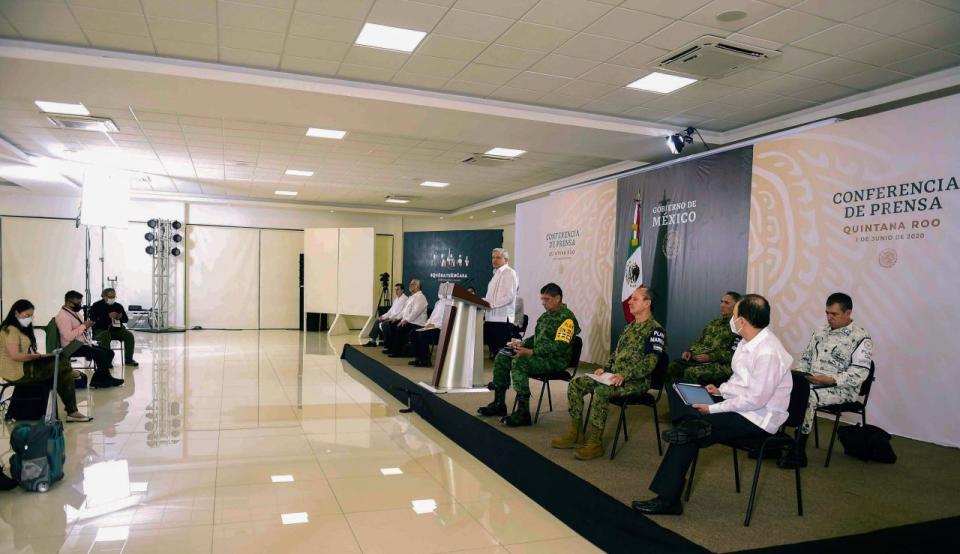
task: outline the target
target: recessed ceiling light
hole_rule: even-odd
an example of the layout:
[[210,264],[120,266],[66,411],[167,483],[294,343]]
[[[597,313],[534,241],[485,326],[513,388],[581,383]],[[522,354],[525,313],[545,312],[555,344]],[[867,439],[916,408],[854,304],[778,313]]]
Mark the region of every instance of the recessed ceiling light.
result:
[[293,475],[271,475],[271,481],[275,483],[286,482],[294,482],[294,479]]
[[329,210],[330,213],[335,213],[335,211],[333,210]]
[[523,150],[507,148],[497,147],[485,152],[485,155],[492,156],[508,158],[515,158],[521,156],[527,152]]
[[491,213],[497,213],[497,210],[491,210]]
[[308,513],[304,512],[300,512],[296,513],[287,513],[281,514],[281,520],[284,525],[296,524],[305,523],[309,522]]
[[629,88],[665,94],[669,93],[684,87],[697,81],[696,79],[656,72],[654,72],[626,86]]
[[344,138],[347,133],[345,131],[315,128],[310,127],[306,132],[306,136],[320,138],[324,138],[340,140]]
[[299,195],[297,191],[275,190],[275,195],[288,196],[294,196]]
[[430,513],[434,512],[437,508],[437,503],[435,499],[423,499],[421,500],[412,500],[411,503],[414,511],[418,514],[423,514]]
[[381,473],[385,476],[395,475],[399,475],[403,474],[402,469],[395,467],[391,468],[380,468]]
[[381,25],[370,23],[366,23],[356,39],[358,45],[404,52],[411,52],[415,49],[425,36],[425,32]]
[[35,103],[41,110],[47,113],[66,114],[74,115],[89,116],[90,113],[85,106],[81,103],[74,104],[70,103],[62,103],[36,100]]
[[385,197],[385,202],[390,203],[405,204],[410,202],[410,200],[409,199],[393,197],[387,197],[386,199]]
[[294,176],[298,176],[309,177],[314,175],[314,171],[291,169],[287,169],[285,172],[286,175]]
[[450,183],[444,182],[423,181],[425,182],[420,183],[420,186],[439,188],[443,188],[449,186]]

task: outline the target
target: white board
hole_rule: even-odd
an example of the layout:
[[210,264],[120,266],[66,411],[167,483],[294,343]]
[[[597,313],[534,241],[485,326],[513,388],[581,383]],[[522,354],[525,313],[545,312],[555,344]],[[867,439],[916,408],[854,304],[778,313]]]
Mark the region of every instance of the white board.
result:
[[305,312],[336,314],[338,310],[338,262],[339,239],[340,230],[336,228],[311,228],[304,230],[304,280]]

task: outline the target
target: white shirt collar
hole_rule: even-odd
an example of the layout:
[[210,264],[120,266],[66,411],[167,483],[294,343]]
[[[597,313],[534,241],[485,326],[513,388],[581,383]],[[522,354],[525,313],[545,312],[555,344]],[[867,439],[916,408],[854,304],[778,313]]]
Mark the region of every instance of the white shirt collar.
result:
[[495,272],[498,273],[503,271],[509,268],[509,263],[505,263],[505,264],[495,269]]
[[748,341],[744,340],[744,350],[748,352],[752,352],[770,333],[768,332],[768,328],[764,328],[752,339]]

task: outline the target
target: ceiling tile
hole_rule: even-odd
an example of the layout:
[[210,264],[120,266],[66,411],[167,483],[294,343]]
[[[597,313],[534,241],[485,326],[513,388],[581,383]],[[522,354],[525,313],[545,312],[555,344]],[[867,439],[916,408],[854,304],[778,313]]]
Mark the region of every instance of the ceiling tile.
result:
[[545,94],[542,92],[510,87],[501,87],[489,96],[493,98],[515,102],[532,103]]
[[154,45],[150,38],[146,36],[128,35],[116,33],[87,30],[86,34],[92,46],[99,48],[131,52],[146,53],[152,55],[156,53]]
[[291,22],[289,34],[342,42],[354,43],[363,25],[362,21],[305,13],[297,15]]
[[713,102],[709,102],[684,111],[683,115],[689,115],[708,118],[720,118],[725,117],[733,113],[741,110],[741,108],[735,106]]
[[527,71],[520,74],[512,79],[508,84],[508,86],[543,92],[550,92],[571,81],[570,79],[553,75],[549,75],[531,72]]
[[475,62],[487,65],[524,70],[528,68],[544,56],[543,52],[532,51],[496,44],[491,46],[476,58]]
[[909,75],[880,68],[873,68],[864,72],[842,79],[836,81],[837,84],[862,90],[871,90],[883,87],[898,82],[906,80],[912,77]]
[[555,92],[552,93],[548,93],[539,99],[538,103],[552,107],[555,107],[565,109],[577,109],[588,101],[584,98],[565,95]]
[[342,61],[343,63],[348,64],[377,67],[397,70],[406,63],[410,56],[410,54],[380,49],[354,45],[350,49]]
[[954,16],[957,13],[917,0],[897,0],[896,2],[851,20],[852,24],[890,35],[895,35],[923,25]]
[[448,8],[406,0],[377,0],[366,20],[372,23],[408,29],[423,31],[429,31],[441,20]]
[[592,100],[598,99],[621,87],[619,86],[596,82],[592,82],[583,80],[576,80],[556,90],[556,92],[564,95],[580,97],[585,99]]
[[936,50],[917,56],[886,66],[888,69],[917,76],[954,66],[960,65],[960,56],[944,51]]
[[228,27],[221,27],[219,30],[219,37],[220,45],[224,47],[270,53],[275,54],[279,54],[283,51],[284,35],[279,33],[272,33],[261,31]]
[[23,37],[35,40],[45,40],[57,43],[87,44],[87,41],[75,19],[65,3],[38,2],[34,0],[5,0],[2,5],[2,11],[8,21],[20,32]]
[[845,24],[840,24],[793,43],[797,47],[828,54],[838,55],[863,46],[876,42],[884,38],[882,34]]
[[402,69],[403,73],[410,73],[448,79],[452,77],[464,68],[466,62],[462,60],[454,60],[423,55],[424,54],[416,54],[409,59]]
[[895,0],[805,0],[792,8],[796,10],[843,22],[848,21],[859,16],[890,4]]
[[223,26],[257,30],[278,33],[286,33],[291,17],[291,10],[281,10],[220,0],[218,10],[219,25]]
[[931,51],[929,48],[895,38],[887,38],[880,41],[858,49],[848,52],[842,55],[846,58],[878,66],[883,66]]
[[514,21],[506,18],[454,9],[451,9],[435,28],[433,32],[443,35],[487,42],[492,42],[511,26]]
[[670,24],[673,20],[643,12],[617,8],[609,12],[587,28],[586,32],[591,34],[610,37],[633,42],[638,42]]
[[751,86],[750,89],[754,91],[774,94],[789,95],[790,93],[811,88],[822,83],[822,81],[817,80],[790,74],[786,74]]
[[612,6],[605,4],[583,0],[541,0],[541,2],[523,16],[522,20],[544,25],[580,31],[611,10]]
[[658,58],[668,53],[668,51],[643,44],[637,44],[608,61],[614,64],[642,69],[649,67]]
[[555,51],[558,54],[596,61],[605,61],[627,49],[632,43],[626,41],[588,34],[581,33],[576,35]]
[[[364,20],[369,12],[375,0],[297,0],[296,5],[296,10],[304,12],[328,16],[358,20]],[[295,14],[295,18],[299,15]]]
[[142,0],[143,7],[149,16],[195,21],[217,24],[217,0]]
[[281,61],[280,69],[293,72],[320,75],[336,75],[340,65],[339,61],[334,61],[315,58],[300,57],[284,54]]
[[533,50],[552,51],[576,34],[572,31],[525,22],[517,22],[497,40],[497,43],[524,49]]
[[818,103],[827,102],[855,94],[859,92],[855,89],[838,85],[831,83],[823,83],[823,84],[795,93],[792,96],[800,99]]
[[504,85],[520,73],[520,71],[475,63],[471,63],[457,75],[457,80],[488,84],[500,86]]
[[340,62],[351,47],[350,43],[330,41],[292,35],[288,35],[284,47],[284,55],[305,58],[313,58],[330,61]]
[[706,130],[719,131],[727,131],[741,127],[745,125],[743,122],[723,119],[714,119],[701,123],[701,127]]
[[788,45],[781,48],[782,55],[773,59],[754,66],[761,69],[787,73],[826,59],[830,56]]
[[707,27],[683,21],[677,21],[667,27],[643,40],[644,44],[668,50],[679,48],[705,35],[717,36],[723,38],[729,35],[729,31]]
[[446,85],[444,89],[449,91],[476,96],[486,97],[492,93],[498,88],[496,85],[456,80],[451,80]]
[[781,73],[759,69],[748,68],[743,70],[739,71],[720,79],[713,79],[712,82],[722,84],[739,87],[750,87],[758,83],[775,78],[781,75]]
[[155,40],[163,40],[193,42],[212,45],[217,43],[217,27],[213,24],[198,22],[150,17],[148,21],[151,36]]
[[454,4],[454,8],[480,13],[518,19],[540,0],[459,0]]
[[446,77],[437,77],[411,73],[405,71],[401,71],[394,76],[392,82],[399,85],[424,89],[442,89],[448,80]]
[[[782,8],[754,0],[716,0],[702,8],[684,17],[685,21],[715,28],[723,29],[729,31],[736,31],[760,21],[781,10]],[[733,21],[718,21],[717,16],[728,11],[741,11],[747,15],[743,18]]]
[[699,99],[704,101],[711,100],[717,100],[723,97],[740,91],[744,87],[734,86],[719,83],[713,80],[706,80],[697,82],[687,86],[672,94],[678,96],[694,99]]
[[726,40],[762,49],[773,50],[781,50],[785,43],[753,37],[739,33],[734,33],[726,37]]
[[809,14],[790,10],[786,10],[742,30],[741,33],[747,35],[774,41],[789,43],[835,25],[833,21]]
[[620,5],[623,8],[633,9],[674,19],[680,19],[711,2],[713,0],[627,0]]
[[624,86],[638,79],[648,72],[634,68],[621,66],[610,64],[601,64],[582,75],[581,79],[621,86]]
[[777,5],[783,7],[788,8],[793,6],[803,1],[804,0],[765,0],[769,3]]
[[72,6],[82,6],[108,10],[135,13],[143,13],[139,0],[66,0]]
[[139,13],[135,13],[106,10],[77,6],[72,8],[73,13],[83,29],[111,33],[119,33],[129,35],[149,36],[149,34],[144,16]]
[[0,36],[7,37],[18,37],[19,35],[12,25],[11,26],[1,14],[0,16]]
[[596,100],[583,105],[581,109],[588,112],[612,115],[621,115],[629,108],[623,105],[603,100]]
[[551,54],[532,66],[531,70],[535,72],[574,78],[578,77],[598,64],[598,62],[554,54]]
[[958,4],[957,0],[925,0],[929,3],[933,4],[959,12],[960,12],[960,4]]
[[415,53],[438,57],[468,61],[473,59],[486,48],[487,43],[452,37],[448,37],[432,33],[428,35],[417,49]]
[[793,72],[794,74],[819,80],[831,81],[846,77],[870,69],[869,65],[864,64],[850,60],[835,57],[811,65]]
[[273,69],[278,68],[280,55],[278,53],[271,53],[240,49],[229,48],[222,46],[220,48],[220,61],[224,63],[243,66],[259,67]]
[[[959,15],[941,19],[932,23],[915,28],[899,35],[901,38],[936,48],[941,48],[954,43],[960,39],[960,13]],[[960,2],[956,2],[956,6],[960,7]]]
[[749,90],[741,90],[730,94],[721,98],[720,102],[725,104],[737,106],[744,108],[752,108],[762,104],[776,100],[780,97],[776,95]]
[[389,82],[393,77],[396,71],[392,69],[362,65],[358,65],[342,63],[338,71],[338,76],[349,79],[378,82]]

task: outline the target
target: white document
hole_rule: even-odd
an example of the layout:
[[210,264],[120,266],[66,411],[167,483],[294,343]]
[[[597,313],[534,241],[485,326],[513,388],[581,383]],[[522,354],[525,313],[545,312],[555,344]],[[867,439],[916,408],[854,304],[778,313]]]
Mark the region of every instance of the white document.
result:
[[592,373],[585,374],[587,377],[605,385],[613,386],[612,380],[615,374],[609,372],[605,372],[599,377]]

